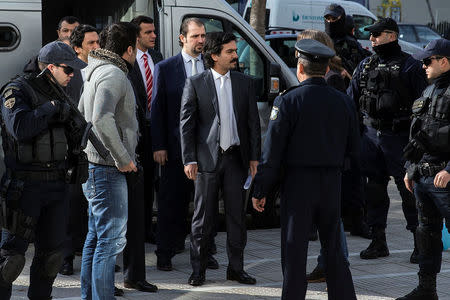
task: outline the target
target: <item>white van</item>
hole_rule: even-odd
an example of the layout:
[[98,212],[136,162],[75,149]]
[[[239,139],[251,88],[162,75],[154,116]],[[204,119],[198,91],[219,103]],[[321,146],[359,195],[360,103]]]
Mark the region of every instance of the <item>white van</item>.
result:
[[26,62],[33,56],[37,54],[42,45],[41,22],[41,0],[24,0],[22,1],[0,0],[0,86],[7,82],[13,75],[20,74]]
[[[314,29],[324,31],[324,21],[323,14],[326,7],[332,3],[336,3],[342,6],[345,10],[347,15],[351,15],[355,23],[355,36],[364,48],[371,50],[371,44],[369,40],[369,33],[363,30],[365,26],[373,24],[377,17],[365,7],[358,3],[351,1],[325,0],[267,0],[266,5],[268,20],[267,25],[269,30],[274,29],[292,29],[297,30]],[[399,43],[403,51],[410,53],[414,53],[421,48],[405,41],[399,40]],[[249,20],[251,5],[251,1],[248,1],[244,13],[245,19]]]

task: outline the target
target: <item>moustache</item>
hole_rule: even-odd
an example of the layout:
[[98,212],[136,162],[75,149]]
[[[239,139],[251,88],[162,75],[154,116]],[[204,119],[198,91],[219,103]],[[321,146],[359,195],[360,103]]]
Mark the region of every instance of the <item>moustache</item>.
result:
[[238,60],[239,59],[235,58],[231,60],[230,63],[232,63],[236,62],[237,64]]

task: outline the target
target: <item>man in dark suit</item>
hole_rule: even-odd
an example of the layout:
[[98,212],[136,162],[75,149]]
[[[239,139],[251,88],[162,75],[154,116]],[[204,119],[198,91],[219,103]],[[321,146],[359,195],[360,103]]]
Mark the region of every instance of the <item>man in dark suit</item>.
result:
[[128,76],[132,84],[136,98],[136,111],[139,127],[140,136],[136,150],[137,155],[142,168],[136,173],[130,173],[126,174],[128,190],[128,202],[127,243],[123,253],[124,287],[146,292],[156,292],[158,287],[146,281],[145,262],[145,244],[146,229],[150,230],[152,214],[153,196],[153,172],[154,166],[151,154],[150,129],[148,121],[152,88],[152,72],[156,63],[162,60],[162,54],[154,50],[156,38],[154,20],[146,16],[138,16],[130,22],[140,29],[137,41],[137,53],[134,65]]
[[246,284],[255,284],[256,280],[243,270],[243,254],[246,243],[245,212],[245,195],[243,187],[250,167],[251,176],[255,176],[260,154],[260,125],[253,83],[251,78],[238,72],[230,71],[236,68],[238,62],[236,38],[232,33],[214,32],[207,34],[204,49],[204,61],[207,71],[187,79],[183,93],[180,114],[180,132],[184,170],[187,177],[195,182],[194,212],[191,231],[191,264],[194,270],[188,282],[195,287],[204,284],[210,235],[217,211],[219,189],[223,190],[227,227],[227,250],[229,261],[227,272],[227,279]]
[[[87,203],[82,190],[81,184],[70,184],[67,195],[69,198],[70,208],[70,212],[68,228],[68,235],[64,245],[64,262],[60,270],[60,274],[65,275],[73,275],[73,265],[74,253],[77,251],[81,252],[82,250],[87,231],[87,225],[88,221],[87,212]],[[70,44],[77,54],[78,58],[87,63],[89,51],[99,48],[99,38],[96,29],[92,26],[86,24],[76,25],[70,37]],[[84,80],[84,69],[74,70],[74,74],[66,88],[66,92],[77,106],[80,98]],[[59,23],[65,24],[65,20]]]
[[[203,60],[201,55],[205,38],[205,27],[199,18],[186,18],[180,26],[180,43],[182,52],[157,64],[155,68],[154,82],[151,107],[151,122],[152,144],[154,160],[161,166],[161,174],[158,198],[157,247],[156,253],[157,257],[157,269],[167,271],[172,270],[171,258],[179,251],[183,249],[186,236],[188,232],[188,225],[186,221],[188,212],[188,205],[193,193],[193,183],[184,176],[181,152],[179,129],[179,116],[182,93],[186,78],[204,71]],[[214,269],[219,267],[217,262],[210,254],[208,267]]]

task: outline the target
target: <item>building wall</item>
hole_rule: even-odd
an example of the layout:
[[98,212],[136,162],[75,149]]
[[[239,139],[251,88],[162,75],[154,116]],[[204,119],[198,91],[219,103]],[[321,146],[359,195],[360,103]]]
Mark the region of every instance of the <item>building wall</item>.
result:
[[[431,23],[431,17],[425,0],[399,0],[401,3],[401,15],[400,22],[405,23],[411,23],[426,24]],[[450,0],[430,0],[430,4],[431,6],[434,19],[437,20],[436,24],[445,21],[450,22]],[[380,10],[383,0],[371,0],[369,5],[370,9],[375,15],[380,16]]]

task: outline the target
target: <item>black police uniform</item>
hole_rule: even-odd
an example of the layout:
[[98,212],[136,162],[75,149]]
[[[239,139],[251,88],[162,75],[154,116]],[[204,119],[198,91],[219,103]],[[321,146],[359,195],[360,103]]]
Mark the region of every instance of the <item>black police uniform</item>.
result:
[[[357,134],[354,115],[347,105],[349,100],[346,95],[327,85],[322,77],[313,77],[304,81],[297,87],[293,88],[276,98],[271,114],[261,162],[256,175],[253,196],[258,199],[265,197],[279,178],[282,168],[284,174],[281,182],[281,228],[282,268],[284,277],[282,299],[304,299],[306,292],[306,262],[309,232],[313,222],[317,224],[322,244],[325,250],[326,269],[329,299],[356,299],[351,274],[340,249],[339,233],[341,173],[345,155],[359,150],[358,146],[354,144]],[[315,61],[333,56],[334,52],[319,42],[307,39],[297,41],[296,48],[309,59]]]
[[[397,41],[374,47],[377,53],[362,61],[355,72],[347,92],[359,105],[365,127],[363,131],[362,142],[362,172],[368,179],[365,189],[365,193],[368,215],[368,224],[372,227],[373,238],[372,242],[366,250],[362,251],[360,256],[364,259],[375,258],[389,255],[385,235],[387,216],[390,202],[387,191],[387,186],[391,176],[393,176],[402,200],[402,207],[407,223],[407,229],[414,233],[418,223],[414,197],[406,189],[403,178],[405,172],[402,151],[408,141],[408,132],[410,123],[411,107],[414,99],[418,98],[426,85],[425,75],[420,63],[409,55],[401,51]],[[416,246],[412,256],[412,263],[417,257],[417,251]]]
[[[447,228],[450,228],[450,210],[449,206],[450,194],[450,185],[444,188],[434,186],[434,179],[437,173],[444,170],[450,173],[450,71],[447,71],[434,80],[432,84],[425,89],[422,96],[413,103],[413,119],[411,127],[410,141],[405,149],[405,156],[411,163],[407,172],[409,179],[414,180],[414,193],[416,197],[419,216],[419,226],[416,233],[419,252],[419,286],[409,294],[399,299],[403,300],[424,299],[429,300],[438,299],[436,292],[436,274],[440,272],[442,257],[442,247],[441,232],[443,225],[443,219],[445,217]],[[430,42],[421,58],[426,58],[441,50],[450,56],[450,41],[441,39]],[[447,50],[441,49],[447,46]]]
[[[11,297],[12,283],[22,271],[25,261],[24,256],[30,242],[34,242],[35,251],[30,270],[30,283],[28,294],[29,299],[51,299],[52,285],[63,260],[62,246],[66,236],[66,221],[68,217],[68,202],[65,196],[67,189],[66,179],[67,159],[71,150],[69,146],[73,141],[65,129],[65,105],[58,98],[48,79],[37,77],[40,69],[28,74],[14,79],[1,90],[1,121],[3,145],[5,156],[6,173],[2,177],[0,217],[3,229],[0,247],[0,299],[7,299]],[[52,42],[56,44],[44,48],[50,52],[49,57],[63,48],[63,60],[76,56],[70,47],[61,42]]]

